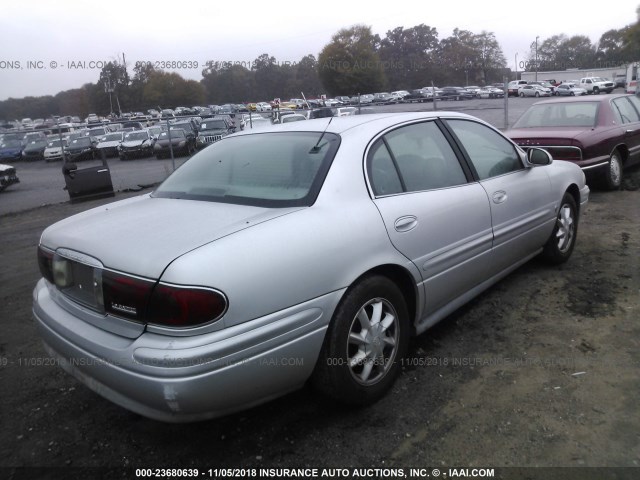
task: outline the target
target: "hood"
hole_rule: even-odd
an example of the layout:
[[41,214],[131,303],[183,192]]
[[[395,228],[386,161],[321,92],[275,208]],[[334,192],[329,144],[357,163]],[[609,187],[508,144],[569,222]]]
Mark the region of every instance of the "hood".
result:
[[227,133],[227,129],[221,128],[223,129],[217,129],[203,130],[199,132],[199,136],[219,135]]
[[126,148],[141,146],[144,143],[149,141],[147,140],[131,140],[129,141],[125,141],[121,143],[122,146]]
[[46,145],[38,146],[34,146],[29,146],[25,147],[23,151],[28,152],[43,151],[47,148]]
[[275,209],[191,200],[156,198],[146,195],[125,200],[93,209],[71,217],[48,227],[42,235],[41,242],[44,246],[54,249],[63,247],[89,255],[101,261],[105,267],[132,274],[155,279],[159,278],[166,267],[176,258],[199,247],[223,237],[300,209],[300,207]]
[[97,148],[104,148],[117,147],[121,142],[117,140],[113,140],[115,141],[108,141],[100,142],[97,146]]
[[74,151],[87,150],[92,148],[91,146],[83,145],[76,145],[72,146],[69,146],[65,148],[69,151]]
[[[171,143],[174,144],[178,144],[182,142],[186,142],[187,140],[186,138],[182,137],[172,137],[171,139]],[[156,141],[156,144],[168,146],[170,142],[168,138],[163,138]]]
[[13,154],[22,151],[22,148],[20,147],[3,147],[5,148],[0,148],[0,153],[9,154]]

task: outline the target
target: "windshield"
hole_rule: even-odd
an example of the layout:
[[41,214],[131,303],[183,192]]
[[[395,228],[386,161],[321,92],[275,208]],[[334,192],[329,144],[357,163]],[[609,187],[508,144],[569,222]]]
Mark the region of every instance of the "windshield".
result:
[[122,133],[111,133],[101,137],[100,141],[102,142],[121,141],[122,139]]
[[127,141],[144,140],[148,139],[148,134],[145,132],[141,132],[136,131],[129,133],[125,136],[124,140]]
[[19,140],[6,140],[2,145],[3,148],[11,148],[20,147],[21,145],[21,141]]
[[552,127],[576,126],[583,127],[593,127],[596,122],[598,107],[598,102],[584,102],[562,103],[555,102],[547,104],[534,105],[514,124],[513,128]]
[[338,135],[318,132],[283,132],[247,135],[226,138],[213,144],[193,157],[171,175],[153,194],[158,197],[194,199],[210,201],[269,207],[309,206],[313,204],[340,142]]
[[47,144],[47,140],[45,139],[40,139],[32,141],[27,145],[26,149],[31,149],[44,148]]
[[200,127],[201,131],[208,130],[217,130],[226,129],[226,123],[222,120],[216,120],[212,121],[207,121],[202,123]]
[[[184,130],[180,129],[176,129],[172,128],[171,131],[171,137],[172,139],[177,138],[184,138],[185,134]],[[168,131],[164,131],[159,135],[159,139],[169,139],[169,133]]]
[[71,146],[75,147],[78,146],[91,146],[91,139],[88,137],[82,137],[80,138],[75,139],[71,142]]
[[61,147],[59,146],[64,145],[64,139],[62,142],[59,140],[53,140],[48,143],[47,147],[52,148],[57,147]]

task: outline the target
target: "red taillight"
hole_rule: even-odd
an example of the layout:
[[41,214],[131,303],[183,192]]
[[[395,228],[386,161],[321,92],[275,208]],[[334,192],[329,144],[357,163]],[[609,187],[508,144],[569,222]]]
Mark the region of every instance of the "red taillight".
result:
[[39,268],[42,276],[50,282],[54,284],[53,269],[53,262],[54,252],[44,249],[42,246],[38,246],[37,256]]
[[219,318],[224,314],[227,307],[226,298],[219,292],[208,288],[183,286],[160,283],[155,287],[149,304],[148,315],[148,322],[153,324],[174,327],[192,327],[213,321]]
[[102,289],[104,306],[105,312],[118,316],[134,320],[141,321],[145,321],[145,311],[155,282],[139,278],[116,273],[105,269],[102,273]]

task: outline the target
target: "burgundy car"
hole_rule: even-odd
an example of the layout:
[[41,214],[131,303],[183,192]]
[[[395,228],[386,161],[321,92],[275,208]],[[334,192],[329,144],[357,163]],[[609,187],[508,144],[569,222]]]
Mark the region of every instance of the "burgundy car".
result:
[[600,185],[608,189],[616,189],[620,187],[623,175],[623,168],[640,162],[640,99],[631,95],[608,95],[604,96],[573,97],[541,101],[533,104],[505,134],[526,150],[529,146],[547,149],[554,159],[571,161],[581,167],[590,183]]

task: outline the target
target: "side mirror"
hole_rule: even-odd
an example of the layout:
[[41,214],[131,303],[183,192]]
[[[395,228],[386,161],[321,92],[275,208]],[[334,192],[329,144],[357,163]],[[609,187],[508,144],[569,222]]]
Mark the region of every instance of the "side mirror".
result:
[[547,165],[551,164],[553,160],[551,156],[548,151],[540,148],[531,147],[527,151],[527,158],[528,162],[532,165]]

